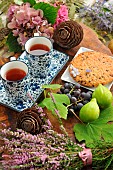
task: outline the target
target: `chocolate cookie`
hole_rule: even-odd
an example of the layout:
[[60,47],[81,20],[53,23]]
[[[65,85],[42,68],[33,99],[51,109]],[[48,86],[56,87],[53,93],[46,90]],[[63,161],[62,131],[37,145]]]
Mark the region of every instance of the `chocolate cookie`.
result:
[[91,87],[96,87],[100,84],[104,85],[110,83],[112,80],[113,82],[113,59],[109,56],[106,54],[100,52],[90,51],[89,52],[85,52],[81,53],[71,61],[69,68],[70,75],[72,76],[74,80],[84,86]]

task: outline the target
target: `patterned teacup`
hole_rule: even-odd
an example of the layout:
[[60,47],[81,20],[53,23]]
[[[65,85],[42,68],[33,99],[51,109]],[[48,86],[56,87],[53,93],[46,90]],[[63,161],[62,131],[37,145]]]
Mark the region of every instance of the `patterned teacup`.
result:
[[13,60],[8,62],[2,66],[0,71],[1,77],[4,87],[5,91],[6,91],[6,95],[10,98],[12,98],[12,100],[21,99],[26,99],[26,94],[28,90],[28,67],[25,63],[21,61]]
[[26,55],[28,59],[31,70],[30,70],[33,75],[36,76],[41,72],[42,72],[46,74],[48,71],[51,64],[51,59],[52,57],[51,52],[53,48],[53,46],[51,40],[45,37],[41,36],[37,36],[36,38],[36,36],[31,38],[26,42],[25,47]]

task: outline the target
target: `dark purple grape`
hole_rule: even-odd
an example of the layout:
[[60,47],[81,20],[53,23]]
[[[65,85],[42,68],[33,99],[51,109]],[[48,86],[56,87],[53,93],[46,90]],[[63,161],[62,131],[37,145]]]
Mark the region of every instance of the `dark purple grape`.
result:
[[80,84],[76,83],[75,86],[76,89],[80,89]]
[[63,85],[60,89],[61,92],[64,93],[64,89],[65,89]]
[[72,94],[67,93],[66,95],[69,97],[70,100],[72,96],[70,95]]
[[78,103],[77,106],[79,110],[83,107],[83,103]]
[[64,88],[68,89],[69,87],[69,83],[65,83],[64,86]]
[[64,89],[64,94],[65,94],[69,93],[69,89]]
[[74,111],[75,111],[79,110],[78,109],[77,105],[74,105],[74,109],[73,107]]
[[91,95],[89,93],[85,93],[84,95],[84,99],[89,100],[91,99]]
[[80,92],[81,92],[81,89],[76,89]]
[[71,90],[73,88],[73,84],[71,83],[69,83],[68,86]]
[[78,89],[77,91],[74,91],[74,95],[75,97],[79,97],[81,93]]
[[84,100],[83,103],[84,105],[88,103],[89,101],[88,100]]
[[70,109],[74,110],[74,105],[72,105],[71,104]]
[[71,97],[71,102],[74,103],[78,100],[77,99],[76,97]]
[[94,92],[91,91],[86,92],[89,93],[92,97],[92,93]]
[[84,92],[82,92],[81,95],[81,97],[85,98],[84,97],[86,93]]

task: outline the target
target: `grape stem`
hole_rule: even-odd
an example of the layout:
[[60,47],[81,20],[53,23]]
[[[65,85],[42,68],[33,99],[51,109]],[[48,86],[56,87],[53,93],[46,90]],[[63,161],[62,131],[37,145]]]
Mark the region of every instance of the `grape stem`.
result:
[[75,104],[76,105],[78,105],[76,104],[80,102],[84,100],[83,99],[80,99],[74,103],[72,103],[69,105],[67,105],[67,109],[68,108],[71,106]]
[[69,93],[70,95],[74,90],[74,88],[72,88]]
[[83,124],[84,124],[74,111],[71,109],[69,109],[79,121]]

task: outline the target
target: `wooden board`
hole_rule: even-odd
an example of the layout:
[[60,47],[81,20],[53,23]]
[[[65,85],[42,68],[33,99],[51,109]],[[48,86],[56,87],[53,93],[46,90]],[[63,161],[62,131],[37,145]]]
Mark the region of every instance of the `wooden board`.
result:
[[[72,60],[74,56],[80,47],[83,47],[90,48],[90,49],[98,51],[103,52],[109,55],[113,55],[112,54],[108,48],[103,44],[102,43],[98,38],[98,37],[94,31],[88,27],[83,24],[80,25],[83,27],[84,35],[84,37],[82,41],[78,46],[73,48],[74,49],[66,50],[59,47],[54,44],[54,48],[60,51],[67,53],[70,57],[69,61],[60,72],[53,81],[52,83],[62,84],[64,83],[60,78],[63,73],[71,60]],[[11,126],[14,130],[16,126],[16,121],[19,114],[19,113],[12,110],[8,108],[1,105],[0,106],[0,122],[6,123],[7,126]],[[78,122],[78,121],[74,115],[68,118],[68,120],[63,120],[64,126],[66,129],[70,137],[70,138],[74,140],[73,127],[76,122]],[[48,115],[53,125],[54,129],[60,132],[60,131],[59,127],[58,122],[55,117],[51,115],[52,114],[48,112]],[[2,65],[10,59],[3,58],[1,55],[0,60],[0,66]],[[112,91],[113,91],[112,87],[111,90]],[[18,57],[17,53],[16,56]],[[0,127],[1,129],[1,125]]]

